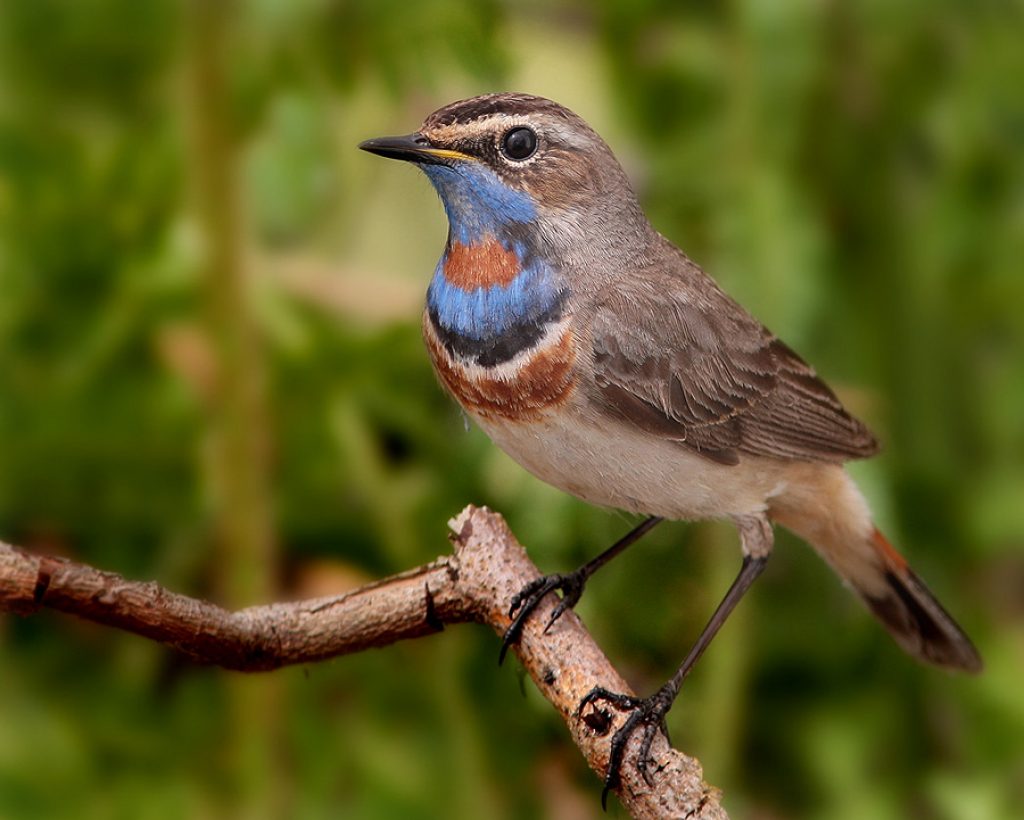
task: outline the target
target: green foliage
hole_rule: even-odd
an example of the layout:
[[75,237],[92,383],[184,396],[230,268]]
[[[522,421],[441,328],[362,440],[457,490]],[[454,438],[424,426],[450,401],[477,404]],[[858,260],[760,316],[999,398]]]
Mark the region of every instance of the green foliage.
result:
[[[689,681],[669,720],[677,745],[698,755],[735,816],[1011,818],[1024,798],[1022,679],[1024,546],[1024,92],[1024,19],[1008,2],[696,3],[620,0],[538,7],[447,2],[260,2],[224,5],[222,24],[206,3],[17,1],[0,5],[0,537],[221,601],[244,573],[251,588],[289,597],[336,589],[413,566],[447,550],[444,521],[469,501],[497,507],[546,570],[573,567],[628,528],[623,516],[590,509],[529,478],[463,421],[435,383],[418,335],[421,295],[445,235],[442,213],[423,179],[354,151],[358,139],[410,129],[433,107],[499,86],[550,95],[592,120],[628,166],[654,223],[817,367],[886,442],[882,457],[853,467],[883,525],[977,640],[989,667],[980,679],[951,678],[908,661],[808,550],[785,536],[771,567]],[[598,815],[598,783],[577,758],[555,714],[508,668],[498,670],[494,636],[468,628],[374,653],[251,680],[194,667],[143,641],[56,617],[0,620],[0,817],[517,817]],[[634,685],[649,692],[673,669],[733,574],[738,558],[731,528],[705,524],[667,526],[592,584],[579,611]],[[201,206],[204,132],[228,157],[229,214],[210,214]],[[272,508],[250,534],[232,531],[231,482],[252,476]],[[246,283],[235,311],[217,311],[231,271],[210,262],[221,242]],[[224,72],[223,106],[203,107],[202,61],[211,55]],[[251,423],[238,448],[223,447],[224,421],[240,406]],[[223,373],[222,362],[245,361],[258,372],[250,383]]]

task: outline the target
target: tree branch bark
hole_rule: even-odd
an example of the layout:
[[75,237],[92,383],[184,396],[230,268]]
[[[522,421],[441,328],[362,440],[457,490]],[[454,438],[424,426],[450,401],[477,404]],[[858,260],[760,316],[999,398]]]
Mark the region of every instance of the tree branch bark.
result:
[[[200,662],[251,673],[320,660],[427,635],[454,624],[472,622],[489,625],[500,635],[508,625],[507,604],[520,587],[540,575],[499,515],[471,505],[450,522],[454,554],[339,596],[253,607],[234,612],[163,589],[157,584],[128,581],[119,576],[64,559],[34,555],[0,543],[0,610],[27,615],[46,607],[127,631],[167,645]],[[579,702],[595,685],[621,692],[630,691],[574,613],[566,612],[546,634],[542,631],[556,601],[550,595],[527,622],[515,653],[539,690],[557,709],[590,767],[602,777],[607,765],[610,739],[624,716],[613,711],[603,720],[576,713]],[[635,758],[637,739],[631,739],[617,795],[634,818],[668,817],[719,820],[726,818],[717,790],[703,782],[699,762],[675,751],[659,733],[651,750],[657,763],[653,786],[648,786],[629,761]]]

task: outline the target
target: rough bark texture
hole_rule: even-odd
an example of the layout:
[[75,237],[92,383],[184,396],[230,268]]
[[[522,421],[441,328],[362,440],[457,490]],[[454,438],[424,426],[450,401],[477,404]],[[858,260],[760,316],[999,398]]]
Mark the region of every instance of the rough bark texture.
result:
[[[320,660],[430,634],[448,625],[469,622],[488,624],[500,635],[508,625],[508,601],[526,583],[540,575],[499,515],[485,509],[469,507],[450,522],[454,552],[433,562],[339,596],[253,607],[234,612],[165,590],[157,584],[127,581],[120,576],[62,559],[33,555],[0,543],[0,610],[27,615],[41,608],[53,609],[151,638],[202,662],[240,671],[262,671]],[[538,689],[558,710],[591,768],[602,777],[607,765],[610,740],[623,716],[611,710],[606,720],[584,720],[577,712],[578,703],[595,685],[621,692],[630,691],[573,612],[568,612],[545,634],[542,629],[556,602],[550,595],[527,622],[516,653]],[[634,818],[726,818],[717,790],[703,782],[699,762],[675,751],[659,733],[651,750],[657,763],[653,786],[648,786],[630,763],[637,741],[631,740],[617,795]]]

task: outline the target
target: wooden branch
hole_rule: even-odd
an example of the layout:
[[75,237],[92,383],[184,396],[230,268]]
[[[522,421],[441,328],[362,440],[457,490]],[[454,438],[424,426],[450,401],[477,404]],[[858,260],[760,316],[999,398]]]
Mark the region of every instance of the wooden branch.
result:
[[[469,622],[488,624],[500,635],[508,625],[507,604],[520,587],[540,575],[499,515],[485,509],[468,507],[450,522],[454,554],[339,596],[253,607],[235,612],[165,590],[155,583],[139,583],[64,559],[33,555],[0,543],[0,609],[27,615],[41,608],[53,609],[150,638],[206,663],[241,671],[262,671],[339,656],[437,632],[447,625]],[[609,742],[624,716],[612,710],[606,715],[577,715],[578,702],[596,685],[620,692],[630,691],[573,612],[566,612],[545,635],[543,628],[556,602],[550,595],[527,622],[516,653],[543,696],[555,706],[591,768],[602,777],[608,762]],[[616,794],[633,817],[726,819],[717,790],[703,783],[700,763],[674,750],[659,733],[651,750],[656,763],[653,788],[631,766],[639,739],[631,738]]]

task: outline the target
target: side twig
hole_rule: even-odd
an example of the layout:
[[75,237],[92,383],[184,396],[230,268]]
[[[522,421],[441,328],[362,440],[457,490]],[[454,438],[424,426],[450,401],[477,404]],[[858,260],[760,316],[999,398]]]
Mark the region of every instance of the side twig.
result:
[[[200,662],[240,671],[262,671],[334,657],[429,634],[452,624],[471,622],[487,624],[501,635],[510,623],[506,613],[512,596],[539,574],[500,516],[486,509],[468,507],[451,522],[454,554],[339,596],[253,607],[234,612],[166,590],[155,583],[139,583],[68,560],[30,554],[0,543],[0,610],[27,615],[46,607],[147,637],[177,650]],[[590,767],[602,776],[608,763],[609,741],[623,716],[616,713],[577,714],[578,702],[596,685],[620,692],[630,691],[573,612],[566,612],[547,633],[542,632],[555,602],[551,595],[527,623],[515,652],[539,690],[557,709]],[[617,794],[632,816],[640,818],[668,817],[719,820],[726,817],[717,790],[703,782],[699,763],[675,750],[659,735],[651,751],[657,763],[653,788],[630,766],[624,766]]]

